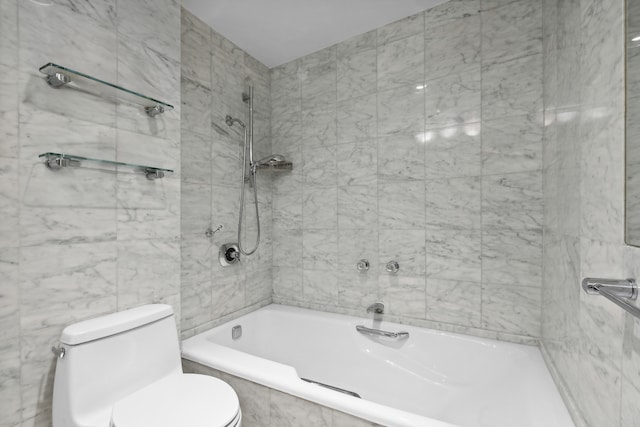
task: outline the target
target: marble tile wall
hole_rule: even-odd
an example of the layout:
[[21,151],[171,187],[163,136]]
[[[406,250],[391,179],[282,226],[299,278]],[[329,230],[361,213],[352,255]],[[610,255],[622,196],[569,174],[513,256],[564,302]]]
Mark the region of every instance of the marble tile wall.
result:
[[624,245],[624,2],[619,0],[575,0],[567,1],[545,0],[543,9],[544,113],[543,184],[545,201],[543,257],[542,343],[547,361],[553,369],[578,426],[638,426],[638,402],[640,398],[640,345],[640,321],[604,299],[586,295],[579,288],[583,277],[637,277],[640,272],[640,249]]
[[335,427],[380,427],[379,425],[353,416],[261,385],[187,360],[183,360],[183,368],[185,372],[209,375],[219,378],[231,385],[238,395],[242,412],[242,425],[248,427],[293,427],[302,426]]
[[[376,300],[385,301],[388,314],[404,322],[462,327],[511,339],[540,336],[542,239],[542,1],[482,2],[478,0],[454,0],[278,67],[271,69],[272,149],[294,160],[294,172],[273,178],[273,295],[276,302],[364,314],[365,307]],[[399,275],[386,273],[385,264],[392,259],[400,263]],[[355,263],[363,257],[372,265],[367,273],[358,273]]]
[[[247,91],[250,81],[254,88],[254,139],[256,159],[270,155],[270,78],[268,68],[237,47],[186,10],[182,8],[182,112],[181,128],[182,142],[182,160],[181,251],[182,326],[183,338],[192,335],[199,329],[206,329],[221,318],[251,307],[257,307],[271,302],[271,263],[272,255],[271,208],[272,178],[266,174],[260,174],[257,182],[261,230],[261,241],[258,251],[254,255],[242,257],[239,264],[223,268],[218,261],[218,251],[221,244],[237,242],[237,236],[242,176],[242,152],[243,132],[240,126],[229,127],[225,123],[225,116],[230,115],[248,123],[248,107],[242,100],[242,93]],[[247,184],[246,189],[244,248],[252,248],[257,236],[253,188]],[[214,229],[223,227],[210,238],[205,236],[205,230],[210,227]]]
[[[180,166],[180,83],[179,4],[175,0],[78,2],[53,0],[49,6],[41,2],[3,0],[0,5],[0,69],[5,77],[0,86],[0,266],[0,426],[50,426],[51,397],[55,359],[50,351],[65,324],[150,302],[165,302],[180,310],[180,246],[179,242]],[[140,107],[80,90],[48,88],[38,68],[51,61],[175,104],[176,109],[150,120]],[[177,172],[155,182],[122,169],[72,168],[54,172],[46,169],[37,154],[50,151],[172,168]]]

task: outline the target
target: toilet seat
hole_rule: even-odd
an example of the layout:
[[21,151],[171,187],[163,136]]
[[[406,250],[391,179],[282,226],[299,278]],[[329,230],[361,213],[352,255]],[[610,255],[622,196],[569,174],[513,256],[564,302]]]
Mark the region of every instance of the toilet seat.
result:
[[192,374],[176,374],[168,377],[138,391],[113,405],[110,427],[231,427],[239,425],[241,418],[238,398],[234,390],[226,383],[216,378],[204,375]]

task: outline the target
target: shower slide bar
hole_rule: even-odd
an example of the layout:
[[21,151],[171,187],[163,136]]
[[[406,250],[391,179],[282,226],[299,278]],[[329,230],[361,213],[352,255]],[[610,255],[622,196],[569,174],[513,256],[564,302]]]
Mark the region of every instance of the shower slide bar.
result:
[[621,279],[585,278],[582,282],[582,288],[587,294],[594,295],[600,295],[622,308],[634,316],[640,319],[640,308],[629,302],[637,299],[638,293],[638,287],[635,279]]

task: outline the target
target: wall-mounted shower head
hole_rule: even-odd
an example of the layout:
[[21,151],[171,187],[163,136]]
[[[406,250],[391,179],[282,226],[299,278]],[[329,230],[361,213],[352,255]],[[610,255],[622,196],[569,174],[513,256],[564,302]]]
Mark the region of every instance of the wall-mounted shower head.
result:
[[244,122],[239,119],[234,118],[229,115],[228,114],[225,118],[225,121],[228,126],[233,126],[234,123],[238,123],[241,127],[245,128],[246,126]]

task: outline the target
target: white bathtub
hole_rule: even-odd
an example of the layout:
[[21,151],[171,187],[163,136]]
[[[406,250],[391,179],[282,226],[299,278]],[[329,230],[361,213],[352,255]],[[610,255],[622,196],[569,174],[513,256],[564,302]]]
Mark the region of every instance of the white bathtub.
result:
[[[303,309],[273,304],[183,341],[183,358],[382,425],[393,427],[443,427],[447,426],[502,427],[569,427],[573,424],[538,350],[533,347],[402,325]],[[408,331],[409,339],[396,339],[368,336],[356,331],[356,324],[391,331]],[[359,398],[299,379],[305,378],[360,394]],[[242,325],[242,338],[232,340],[232,327]]]

